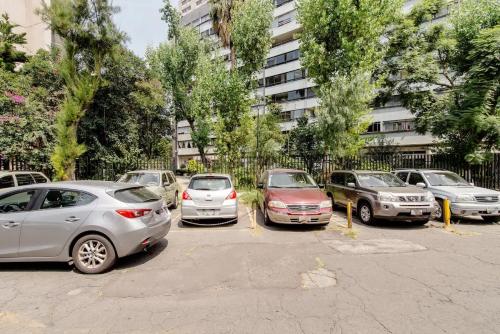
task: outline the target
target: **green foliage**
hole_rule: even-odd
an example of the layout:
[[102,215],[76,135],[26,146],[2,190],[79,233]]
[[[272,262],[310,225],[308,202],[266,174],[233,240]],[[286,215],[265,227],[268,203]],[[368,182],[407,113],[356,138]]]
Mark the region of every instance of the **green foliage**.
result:
[[265,114],[260,116],[255,122],[255,134],[252,141],[251,151],[256,153],[256,154],[259,159],[264,161],[271,160],[279,155],[285,140],[283,133],[281,131],[279,114],[281,109],[280,105],[273,104],[268,107],[268,112]]
[[45,2],[40,12],[43,19],[49,26],[64,42],[64,51],[63,58],[60,64],[60,72],[66,86],[66,95],[56,120],[57,143],[52,156],[52,162],[56,172],[56,179],[61,180],[74,179],[76,160],[87,150],[83,144],[78,143],[77,134],[80,121],[91,103],[97,91],[102,84],[101,75],[105,70],[104,65],[107,58],[112,57],[117,47],[123,39],[123,35],[118,32],[112,21],[112,15],[115,10],[106,0],[89,1],[85,0],[52,0],[48,6]]
[[256,209],[259,205],[260,207],[264,201],[264,197],[261,191],[257,189],[251,189],[253,190],[248,190],[242,193],[239,197],[239,201],[244,204],[248,205],[252,207],[252,209]]
[[325,151],[323,139],[322,139],[318,123],[311,123],[307,114],[297,120],[297,126],[289,133],[288,149],[288,153],[293,156],[297,156],[307,163],[307,172],[312,173],[315,165],[325,156]]
[[205,169],[204,165],[198,161],[196,160],[189,160],[187,165],[187,169],[188,173],[192,174],[203,173]]
[[49,158],[54,146],[55,131],[54,127],[55,117],[59,104],[63,98],[62,81],[56,67],[54,57],[57,56],[46,51],[40,51],[27,61],[19,72],[11,72],[0,68],[0,155],[9,158],[15,158],[26,163],[33,169],[46,171],[50,169]]
[[14,71],[17,63],[25,62],[27,59],[25,53],[16,49],[16,46],[21,46],[26,44],[26,33],[16,34],[13,30],[19,25],[13,24],[9,21],[9,16],[5,13],[0,16],[0,69],[3,69],[12,72]]
[[166,22],[169,28],[168,33],[168,39],[170,40],[178,38],[180,33],[181,25],[181,18],[179,12],[175,8],[170,2],[170,0],[164,0],[164,7],[159,10],[162,14],[162,20]]
[[235,9],[232,18],[233,22],[231,26],[232,41],[236,52],[236,57],[241,65],[237,70],[245,73],[249,77],[255,72],[261,69],[267,57],[271,44],[271,30],[268,28],[272,25],[274,4],[269,0],[248,0],[244,1],[236,1]]
[[499,63],[500,41],[499,35],[500,9],[496,0],[465,0],[453,8],[449,23],[433,22],[421,23],[430,19],[446,4],[440,0],[426,0],[414,7],[410,13],[399,18],[388,35],[388,52],[386,58],[378,72],[378,76],[384,83],[377,102],[383,104],[389,96],[396,94],[401,96],[403,105],[416,115],[417,130],[422,133],[430,132],[441,140],[441,150],[451,153],[457,153],[470,162],[479,163],[488,157],[490,152],[500,148],[500,114],[498,105],[499,87]]

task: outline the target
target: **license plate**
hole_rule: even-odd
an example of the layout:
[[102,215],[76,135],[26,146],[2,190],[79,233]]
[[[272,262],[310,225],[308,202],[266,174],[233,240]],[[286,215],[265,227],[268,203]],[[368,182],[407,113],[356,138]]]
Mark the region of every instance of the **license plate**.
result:
[[205,216],[214,216],[216,214],[216,210],[203,210],[202,213]]
[[411,215],[414,216],[419,216],[423,214],[423,211],[421,210],[411,210]]
[[306,223],[310,222],[310,218],[308,217],[299,217],[299,223]]

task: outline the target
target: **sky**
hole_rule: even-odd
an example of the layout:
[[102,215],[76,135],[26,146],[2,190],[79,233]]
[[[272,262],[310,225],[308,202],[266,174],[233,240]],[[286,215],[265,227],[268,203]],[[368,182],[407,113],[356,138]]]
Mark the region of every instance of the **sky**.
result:
[[[148,46],[156,46],[161,42],[166,41],[166,33],[167,27],[164,21],[161,20],[161,14],[159,10],[163,5],[163,0],[114,0],[113,3],[114,6],[120,7],[120,12],[114,16],[114,20],[119,29],[127,34],[128,38],[127,45],[136,55],[143,57]],[[173,5],[177,6],[178,0],[171,0]]]

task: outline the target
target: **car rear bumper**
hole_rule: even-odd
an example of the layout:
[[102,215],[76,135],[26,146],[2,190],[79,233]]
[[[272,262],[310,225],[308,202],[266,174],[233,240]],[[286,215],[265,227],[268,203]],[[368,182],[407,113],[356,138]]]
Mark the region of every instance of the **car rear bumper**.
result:
[[237,200],[225,200],[221,205],[205,206],[195,204],[193,201],[183,201],[181,205],[181,220],[191,221],[193,222],[207,220],[233,220],[237,219],[238,215],[238,205]]
[[399,221],[409,221],[429,219],[436,210],[436,202],[407,203],[376,201],[373,208],[373,214],[375,218]]
[[458,203],[454,202],[456,203],[451,203],[451,212],[453,216],[500,216],[500,203],[493,203],[489,204],[485,203]]
[[268,216],[271,222],[278,224],[294,224],[307,225],[324,224],[328,224],[332,216],[332,212],[324,213],[326,212],[311,214],[290,214],[286,212],[280,212],[271,210],[267,210]]
[[141,251],[157,243],[167,235],[171,227],[171,215],[169,215],[167,219],[164,221],[155,225],[149,226],[143,225],[143,227],[128,232],[124,235],[117,236],[116,238],[120,240],[117,249],[118,256],[121,257],[127,256]]

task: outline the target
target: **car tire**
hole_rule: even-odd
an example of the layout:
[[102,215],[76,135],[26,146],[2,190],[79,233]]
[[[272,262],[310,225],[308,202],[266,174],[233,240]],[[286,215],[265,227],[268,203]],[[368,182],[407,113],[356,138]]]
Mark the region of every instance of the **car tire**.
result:
[[442,199],[436,199],[437,203],[438,203],[438,207],[435,213],[434,214],[434,219],[437,221],[443,222],[444,221],[443,208],[444,204]]
[[178,205],[178,192],[176,192],[175,195],[173,203],[172,203],[170,208],[173,209],[177,209]]
[[[88,274],[99,274],[107,271],[113,266],[116,260],[116,253],[113,245],[108,239],[100,235],[94,234],[89,234],[78,239],[75,243],[72,249],[72,256],[74,265],[81,273]],[[98,264],[100,258],[102,262]]]
[[332,205],[332,209],[335,209],[336,206],[335,201],[333,195],[334,194],[328,193],[327,195],[328,197],[331,201]]
[[264,220],[264,225],[269,226],[271,224],[271,220],[270,220],[268,215],[267,213],[267,209],[265,205],[264,206],[263,212]]
[[373,212],[371,205],[367,202],[363,201],[359,203],[357,210],[357,215],[361,222],[367,225],[370,225],[374,223]]
[[495,223],[500,222],[500,217],[498,216],[482,216],[483,221],[487,223]]

